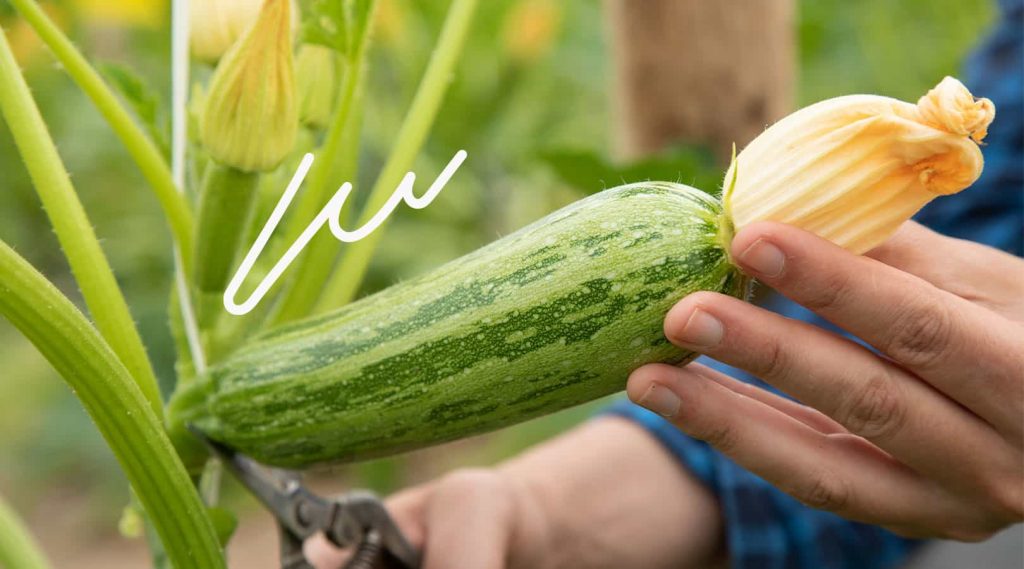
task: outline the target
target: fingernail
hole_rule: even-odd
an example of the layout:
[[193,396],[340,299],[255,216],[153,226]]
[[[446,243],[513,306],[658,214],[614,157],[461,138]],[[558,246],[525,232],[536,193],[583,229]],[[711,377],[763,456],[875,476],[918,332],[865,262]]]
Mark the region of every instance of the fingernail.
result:
[[777,277],[782,274],[785,263],[785,255],[778,247],[762,239],[758,239],[739,255],[739,260],[742,265],[760,276],[769,277]]
[[672,391],[665,387],[656,384],[652,384],[644,395],[639,399],[638,404],[664,417],[669,418],[674,417],[678,412],[681,402],[679,398]]
[[713,347],[720,343],[724,334],[724,327],[721,321],[710,314],[699,308],[695,308],[693,312],[680,332],[677,340],[682,343],[701,348]]

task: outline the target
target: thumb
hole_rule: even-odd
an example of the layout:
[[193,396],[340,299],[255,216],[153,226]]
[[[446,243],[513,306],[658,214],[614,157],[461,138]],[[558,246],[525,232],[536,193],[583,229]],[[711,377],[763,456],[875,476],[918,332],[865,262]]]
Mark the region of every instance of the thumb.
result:
[[[423,519],[424,507],[431,488],[427,485],[404,490],[388,498],[386,504],[389,513],[400,530],[414,548],[422,550],[425,540],[425,531]],[[348,562],[352,554],[352,548],[340,549],[328,540],[321,532],[304,542],[303,550],[307,561],[317,569],[340,569]]]
[[426,539],[425,514],[426,508],[430,494],[433,492],[435,483],[431,483],[403,490],[389,497],[386,501],[387,510],[402,533],[414,548],[422,550]]

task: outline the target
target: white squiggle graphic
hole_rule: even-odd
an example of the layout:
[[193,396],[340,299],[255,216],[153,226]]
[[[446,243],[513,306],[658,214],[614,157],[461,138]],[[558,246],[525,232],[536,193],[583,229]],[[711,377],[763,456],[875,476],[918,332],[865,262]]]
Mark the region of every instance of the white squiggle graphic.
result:
[[226,310],[233,315],[245,315],[255,308],[288,267],[326,223],[337,240],[350,243],[361,240],[381,225],[402,201],[415,210],[424,208],[435,199],[467,157],[466,150],[459,150],[422,197],[413,196],[413,188],[416,176],[413,172],[408,172],[388,200],[374,216],[361,227],[350,232],[340,226],[340,213],[345,202],[352,190],[352,183],[345,182],[271,269],[248,298],[240,304],[235,302],[235,296],[284,215],[313,163],[314,157],[310,152],[304,156],[295,174],[225,290],[223,297],[223,303]]

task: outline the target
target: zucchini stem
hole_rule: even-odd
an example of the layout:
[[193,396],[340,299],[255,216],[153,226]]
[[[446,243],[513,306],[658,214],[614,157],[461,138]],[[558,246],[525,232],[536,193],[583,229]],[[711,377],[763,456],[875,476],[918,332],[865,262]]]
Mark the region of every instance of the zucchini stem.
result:
[[719,217],[718,221],[719,231],[718,235],[719,241],[730,263],[736,265],[731,253],[731,243],[735,234],[735,227],[732,220],[731,207],[731,198],[737,182],[739,166],[737,160],[736,145],[733,143],[732,150],[731,163],[735,166],[733,169],[733,175],[729,183],[728,187],[723,190],[722,205],[722,212]]
[[35,0],[10,0],[12,4],[47,45],[74,81],[90,99],[117,135],[153,190],[167,219],[174,238],[183,257],[183,266],[191,267],[193,227],[192,212],[184,196],[176,187],[169,166],[154,143],[142,130],[96,71],[71,41],[47,15]]
[[[348,64],[339,98],[338,107],[306,182],[306,189],[300,198],[296,210],[290,217],[282,243],[292,244],[325,203],[332,173],[340,174],[332,178],[355,182],[360,145],[359,138],[362,123],[363,89],[367,48],[371,34],[364,32],[361,44],[348,60]],[[273,323],[282,323],[308,315],[313,308],[334,266],[340,244],[329,235],[319,233],[311,242],[306,252],[298,258],[293,274],[299,277],[292,279],[282,293],[282,300],[272,320]]]
[[212,326],[220,312],[220,301],[246,234],[250,216],[258,192],[259,174],[240,170],[211,161],[206,170],[199,199],[197,231],[195,245],[193,280],[199,296],[199,320],[201,328],[208,329]]
[[162,417],[162,402],[156,377],[130,311],[86,213],[77,195],[49,132],[11,50],[5,34],[0,33],[0,108],[56,234],[97,328],[126,367],[157,417]]
[[[449,10],[436,47],[399,132],[395,145],[372,189],[357,222],[357,226],[363,226],[378,212],[410,168],[423,146],[441,106],[469,31],[477,0],[454,0]],[[364,278],[374,251],[384,232],[382,227],[344,249],[339,264],[325,285],[323,292],[313,311],[322,312],[347,304],[354,298]]]
[[222,551],[212,524],[196,490],[165,432],[162,423],[121,361],[82,313],[40,273],[4,243],[0,243],[0,312],[35,345],[75,393],[114,453],[162,541],[172,564],[178,569],[217,569],[225,567]]

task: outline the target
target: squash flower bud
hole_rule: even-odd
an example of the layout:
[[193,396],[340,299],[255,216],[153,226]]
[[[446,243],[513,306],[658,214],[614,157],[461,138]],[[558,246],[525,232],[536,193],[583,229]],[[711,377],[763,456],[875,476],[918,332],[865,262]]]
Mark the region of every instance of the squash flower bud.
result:
[[975,99],[962,83],[948,76],[914,104],[880,96],[868,95],[843,96],[819,102],[783,118],[751,142],[733,161],[725,177],[725,209],[736,232],[754,221],[765,220],[787,223],[815,233],[855,253],[863,253],[881,244],[934,197],[957,193],[972,184],[982,174],[983,158],[979,146],[996,112],[989,99]]
[[211,80],[199,127],[199,137],[204,148],[216,162],[244,171],[255,172],[272,170],[287,157],[294,145],[298,128],[298,113],[292,48],[291,11],[288,0],[266,0],[258,19],[221,60]]
[[320,45],[304,44],[299,49],[296,59],[296,71],[300,101],[299,106],[299,115],[302,123],[319,130],[327,126],[334,108],[338,83],[335,54],[331,49]]
[[216,63],[224,54],[258,17],[263,0],[199,0],[190,2],[189,7],[190,45],[192,54],[196,59],[209,63]]

